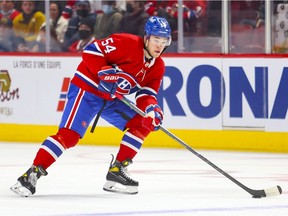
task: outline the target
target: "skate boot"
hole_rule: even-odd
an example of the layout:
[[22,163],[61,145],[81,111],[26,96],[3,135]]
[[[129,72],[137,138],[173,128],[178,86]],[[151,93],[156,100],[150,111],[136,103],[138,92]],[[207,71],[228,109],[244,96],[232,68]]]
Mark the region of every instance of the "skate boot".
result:
[[11,190],[12,191],[21,196],[26,197],[30,196],[34,194],[36,190],[36,185],[37,181],[41,176],[45,176],[48,174],[46,170],[40,166],[35,166],[33,165],[32,167],[27,170],[28,171],[18,178],[17,183],[10,188]]
[[103,188],[103,190],[111,192],[127,194],[137,194],[138,192],[138,187],[139,183],[131,178],[127,170],[127,165],[132,164],[132,160],[128,159],[124,161],[121,164],[119,161],[115,160],[113,164],[114,157],[112,154],[112,158],[110,166],[107,174],[106,177],[107,182],[105,184]]

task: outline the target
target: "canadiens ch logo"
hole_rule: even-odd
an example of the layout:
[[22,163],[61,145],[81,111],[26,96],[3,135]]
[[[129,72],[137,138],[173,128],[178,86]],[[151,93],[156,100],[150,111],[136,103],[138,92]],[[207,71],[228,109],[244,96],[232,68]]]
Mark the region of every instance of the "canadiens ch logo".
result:
[[117,82],[118,85],[117,92],[121,94],[128,94],[132,92],[134,92],[133,91],[137,85],[138,84],[136,80],[130,75],[124,72],[118,72],[117,75],[119,75],[119,78]]

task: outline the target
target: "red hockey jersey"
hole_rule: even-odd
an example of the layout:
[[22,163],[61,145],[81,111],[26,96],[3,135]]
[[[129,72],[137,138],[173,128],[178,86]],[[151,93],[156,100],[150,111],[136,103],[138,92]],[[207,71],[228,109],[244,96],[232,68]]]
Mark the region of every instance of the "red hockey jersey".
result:
[[103,96],[98,90],[99,79],[97,75],[98,71],[104,66],[112,66],[119,71],[119,76],[117,92],[121,94],[131,94],[136,92],[136,103],[139,108],[143,110],[150,104],[157,104],[156,94],[158,93],[165,70],[164,62],[161,57],[149,59],[150,60],[145,59],[144,50],[144,42],[143,38],[132,34],[120,33],[122,34],[114,34],[109,37],[100,40],[96,40],[86,47],[82,54],[82,61],[79,65],[76,73],[71,82],[76,85],[103,98]]

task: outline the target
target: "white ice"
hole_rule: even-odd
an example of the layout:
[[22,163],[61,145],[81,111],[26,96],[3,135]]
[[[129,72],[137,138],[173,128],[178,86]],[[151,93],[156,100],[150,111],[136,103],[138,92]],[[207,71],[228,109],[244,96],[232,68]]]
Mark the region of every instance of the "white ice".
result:
[[17,178],[29,168],[40,145],[29,143],[7,143],[1,142],[0,147],[0,216],[24,216],[28,215],[49,216],[127,216],[133,215],[148,216],[227,216],[239,215],[244,216],[288,216],[288,154],[236,152],[228,151],[213,151],[195,150],[210,161],[251,189],[265,189],[279,185],[283,188],[283,195],[258,199],[253,199],[251,195],[189,151],[183,148],[175,149],[164,149],[145,148],[145,145],[134,159],[134,163],[129,167],[129,171],[134,179],[139,181],[139,193],[135,195],[124,195],[106,192],[102,190],[112,154],[116,154],[119,147],[91,146],[79,145],[72,149],[67,150],[48,170],[48,175],[38,180],[36,194],[28,198],[18,196],[9,190],[10,186],[16,183]]

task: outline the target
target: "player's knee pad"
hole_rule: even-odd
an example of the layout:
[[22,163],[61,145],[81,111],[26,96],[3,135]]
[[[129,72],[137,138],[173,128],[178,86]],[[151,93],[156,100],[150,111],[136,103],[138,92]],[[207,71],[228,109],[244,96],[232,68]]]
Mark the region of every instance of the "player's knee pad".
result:
[[80,138],[80,135],[76,132],[70,129],[64,128],[60,128],[55,138],[62,144],[65,148],[66,149],[73,147],[77,144]]
[[139,115],[135,115],[132,119],[127,122],[126,127],[127,128],[129,129],[129,132],[138,137],[142,139],[143,140],[148,136],[151,131],[147,128],[142,126],[142,119],[143,117]]

